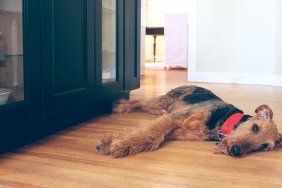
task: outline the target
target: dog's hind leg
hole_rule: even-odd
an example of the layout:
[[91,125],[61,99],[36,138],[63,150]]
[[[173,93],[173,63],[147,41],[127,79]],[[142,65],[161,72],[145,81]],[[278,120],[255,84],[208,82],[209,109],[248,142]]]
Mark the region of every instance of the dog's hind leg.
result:
[[121,99],[121,100],[113,104],[112,112],[115,113],[119,114],[121,113],[138,112],[142,111],[142,109],[146,102],[139,100],[129,100]]
[[[164,95],[147,100],[125,100],[123,99],[115,103],[114,102],[113,109],[112,108],[113,113],[125,113],[134,112],[138,111],[147,112],[151,114],[160,115],[171,113],[179,110],[184,107],[183,104],[181,104],[183,96],[191,94],[197,88],[194,86],[181,86],[179,87],[174,89],[170,91]],[[186,109],[188,104],[184,104]],[[177,105],[177,102],[181,102],[179,103]]]
[[119,137],[117,138],[113,138],[109,146],[108,147],[108,152],[106,153],[99,153],[107,155],[108,154],[115,158],[127,156],[125,155],[132,155],[140,152],[147,151],[151,151],[157,149],[160,145],[165,139],[166,135],[168,134],[174,129],[178,127],[178,123],[168,115],[166,115],[161,117],[156,121],[152,124],[139,130],[134,131]]
[[173,102],[168,103],[166,96],[161,96],[159,97],[153,98],[147,101],[137,100],[125,100],[123,99],[113,104],[112,112],[120,114],[121,113],[140,112],[147,112],[151,114],[157,115],[161,115],[169,113],[167,111],[168,106]]

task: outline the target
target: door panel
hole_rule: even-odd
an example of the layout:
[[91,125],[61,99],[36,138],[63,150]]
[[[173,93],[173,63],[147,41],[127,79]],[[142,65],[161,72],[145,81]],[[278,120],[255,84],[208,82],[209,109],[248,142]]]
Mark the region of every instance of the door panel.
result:
[[123,26],[124,20],[123,13],[124,9],[123,4],[124,0],[96,0],[95,3],[96,28],[95,33],[96,45],[95,52],[97,65],[96,72],[96,80],[97,90],[99,94],[99,99],[103,98],[108,101],[109,97],[122,93],[123,88],[123,43]]
[[0,6],[0,105],[6,104],[24,100],[24,83],[23,72],[24,66],[23,57],[23,13],[22,9],[23,1],[17,1],[14,3],[8,0],[2,0]]
[[86,23],[86,15],[84,14],[85,6],[85,1],[81,0],[62,0],[58,1],[54,1],[53,18],[53,45],[54,49],[53,53],[54,91],[55,95],[64,93],[65,92],[72,92],[79,89],[82,90],[87,88],[87,69],[88,63],[86,59],[87,43],[85,34],[87,30]]
[[[42,108],[40,88],[41,87],[40,72],[40,27],[37,26],[40,25],[40,3],[36,0],[17,1],[13,2],[9,0],[3,0],[0,6],[0,111],[2,114],[5,110],[7,122],[12,126],[12,122],[19,122],[23,123],[26,120],[35,119],[42,116]],[[2,124],[6,123],[0,117]]]
[[94,45],[93,35],[94,29],[94,11],[93,0],[62,0],[58,1],[54,0],[47,0],[42,2],[43,3],[42,16],[42,45],[43,51],[42,55],[44,83],[45,113],[49,115],[75,108],[86,103],[89,103],[94,100]]
[[7,88],[12,90],[7,101],[3,101],[2,94],[0,96],[2,103],[0,106],[0,152],[5,151],[15,146],[18,141],[27,136],[22,133],[29,128],[31,121],[35,121],[43,117],[41,91],[40,55],[41,50],[40,45],[40,14],[41,5],[39,0],[24,0],[20,1],[0,0],[0,31],[2,34],[2,42],[0,62],[0,88]]
[[118,40],[117,33],[117,4],[116,0],[102,0],[102,18],[101,16],[102,22],[102,83],[106,83],[116,81],[117,71],[117,38]]

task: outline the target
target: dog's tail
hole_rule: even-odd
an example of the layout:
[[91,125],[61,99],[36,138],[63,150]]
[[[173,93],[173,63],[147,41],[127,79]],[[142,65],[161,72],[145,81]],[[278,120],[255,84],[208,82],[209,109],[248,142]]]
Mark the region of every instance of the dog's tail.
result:
[[117,147],[113,146],[111,152],[110,150],[110,154],[114,157],[123,157],[127,155],[131,155],[139,153],[145,151],[151,151],[157,149],[164,141],[166,137],[170,132],[179,127],[177,120],[174,119],[169,116],[171,115],[165,115],[161,117],[158,120],[151,124],[138,130],[132,132],[125,135],[121,138],[118,141]]

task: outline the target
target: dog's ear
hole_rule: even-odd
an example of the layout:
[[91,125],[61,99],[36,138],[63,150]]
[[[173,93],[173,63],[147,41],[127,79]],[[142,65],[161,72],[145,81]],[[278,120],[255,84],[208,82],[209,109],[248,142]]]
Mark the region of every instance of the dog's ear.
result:
[[259,116],[263,118],[268,120],[272,120],[273,118],[273,112],[269,106],[267,105],[261,105],[257,107],[255,111],[257,114]]

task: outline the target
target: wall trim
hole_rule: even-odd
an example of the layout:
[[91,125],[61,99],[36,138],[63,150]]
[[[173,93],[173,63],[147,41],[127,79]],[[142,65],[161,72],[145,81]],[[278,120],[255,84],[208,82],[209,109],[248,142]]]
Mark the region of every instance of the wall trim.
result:
[[267,85],[274,86],[282,86],[282,76],[278,75],[266,74],[243,73],[220,73],[200,72],[191,72],[189,73],[188,74],[188,78],[189,82],[199,82],[220,83],[241,84]]
[[282,86],[282,75],[275,75],[273,79],[273,86]]

